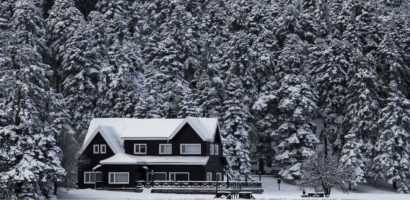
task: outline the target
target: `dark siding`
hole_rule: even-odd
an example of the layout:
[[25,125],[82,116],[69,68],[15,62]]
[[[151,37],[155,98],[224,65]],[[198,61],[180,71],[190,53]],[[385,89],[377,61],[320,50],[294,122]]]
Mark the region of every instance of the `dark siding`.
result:
[[[105,159],[114,155],[114,153],[107,143],[106,142],[100,133],[97,133],[93,140],[90,143],[85,149],[78,159],[78,187],[80,188],[89,187],[93,187],[93,185],[85,185],[83,184],[84,178],[83,172],[86,171],[92,171],[92,168],[99,164],[99,161]],[[107,148],[107,150],[106,154],[93,154],[93,145],[96,144],[105,144]]]
[[[101,171],[103,175],[102,176],[102,182],[97,184],[97,187],[113,187],[111,188],[120,187],[132,187],[136,186],[136,180],[142,175],[144,170],[139,166],[133,165],[105,165],[101,167],[96,171]],[[129,184],[109,184],[109,172],[128,172],[129,174]]]
[[[147,155],[171,156],[167,155],[159,154],[159,144],[168,143],[172,143],[172,153],[171,155],[176,156],[192,156],[190,155],[180,154],[180,144],[185,143],[201,143],[201,154],[196,156],[201,156],[209,155],[209,146],[208,142],[204,142],[199,136],[192,128],[190,125],[186,124],[181,129],[175,136],[172,140],[168,141],[164,140],[125,140],[124,143],[125,152],[128,154],[133,154],[134,143],[138,143],[147,144]],[[144,155],[138,154],[140,157]]]
[[[167,172],[167,176],[169,180],[169,172],[189,172],[190,174],[190,180],[199,181],[205,180],[206,179],[205,175],[205,171],[204,166],[190,165],[155,165],[151,166],[147,166],[149,169],[149,171],[154,170],[154,172]],[[144,171],[143,179],[141,180],[146,180],[146,173]]]

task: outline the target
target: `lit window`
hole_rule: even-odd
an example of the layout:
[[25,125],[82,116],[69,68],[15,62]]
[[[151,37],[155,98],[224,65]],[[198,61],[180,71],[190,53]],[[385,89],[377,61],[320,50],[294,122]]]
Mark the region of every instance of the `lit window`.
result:
[[93,146],[93,153],[95,154],[99,154],[99,146],[100,145],[96,144],[94,145]]
[[134,154],[146,154],[146,150],[147,150],[146,146],[148,145],[144,144],[134,144]]
[[181,144],[180,147],[181,147],[180,149],[180,153],[183,154],[201,154],[201,144]]
[[172,144],[160,144],[159,149],[159,154],[172,154]]
[[109,184],[129,184],[129,173],[127,172],[109,172]]
[[100,153],[102,154],[106,154],[106,145],[105,144],[101,144],[100,147]]

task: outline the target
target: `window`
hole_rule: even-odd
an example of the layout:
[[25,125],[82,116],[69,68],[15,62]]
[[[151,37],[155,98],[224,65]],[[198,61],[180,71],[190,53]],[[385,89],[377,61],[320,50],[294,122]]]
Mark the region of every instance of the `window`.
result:
[[210,144],[210,155],[219,155],[219,144]]
[[109,184],[129,184],[129,173],[127,172],[109,172]]
[[223,181],[222,174],[223,173],[216,173],[216,181]]
[[167,178],[167,172],[147,172],[147,180],[148,182],[152,181],[152,177],[154,181],[165,181],[169,180]]
[[146,154],[147,146],[146,144],[134,144],[134,154]]
[[208,181],[212,181],[212,172],[207,172],[206,175],[206,180]]
[[84,184],[93,184],[97,182],[102,182],[102,172],[93,172],[87,171],[89,172],[84,172]]
[[189,181],[189,172],[170,172],[169,175],[169,179],[172,181]]
[[201,154],[201,144],[181,144],[180,147],[181,147],[180,150],[180,154]]
[[100,153],[99,150],[99,145],[98,144],[94,144],[93,147],[93,153],[95,154],[99,154]]
[[159,154],[172,154],[172,144],[160,144],[159,149]]
[[106,145],[105,144],[101,144],[100,147],[100,153],[102,154],[106,154]]

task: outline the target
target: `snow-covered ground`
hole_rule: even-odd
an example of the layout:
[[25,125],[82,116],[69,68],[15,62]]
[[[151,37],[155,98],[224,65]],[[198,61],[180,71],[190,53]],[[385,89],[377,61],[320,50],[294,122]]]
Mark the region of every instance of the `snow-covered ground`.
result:
[[[331,196],[328,198],[300,198],[301,192],[297,185],[287,183],[282,181],[280,192],[278,189],[277,180],[271,177],[262,177],[262,183],[265,190],[264,194],[255,194],[256,199],[261,200],[298,200],[307,199],[311,200],[315,199],[338,200],[410,200],[410,195],[399,194],[385,185],[382,185],[378,187],[374,187],[369,185],[363,185],[358,187],[357,190],[348,193],[344,193],[338,190],[332,189]],[[196,194],[192,195],[184,194],[166,194],[150,193],[150,189],[145,189],[142,193],[111,191],[107,191],[88,189],[73,189],[71,190],[63,191],[58,195],[58,199],[74,199],[78,200],[85,199],[109,199],[134,200],[138,199],[145,200],[208,200],[213,199],[213,195]]]

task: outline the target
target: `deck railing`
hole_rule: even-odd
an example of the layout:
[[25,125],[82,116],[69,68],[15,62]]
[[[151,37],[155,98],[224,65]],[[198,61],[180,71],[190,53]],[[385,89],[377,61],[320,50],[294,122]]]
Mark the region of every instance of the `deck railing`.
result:
[[228,189],[233,188],[238,189],[245,189],[250,188],[248,189],[262,188],[262,186],[261,182],[256,182],[234,181],[222,181],[224,182],[218,181],[172,181],[137,181],[137,187],[145,187],[166,188],[213,188],[217,187],[221,189],[225,189],[224,188]]

